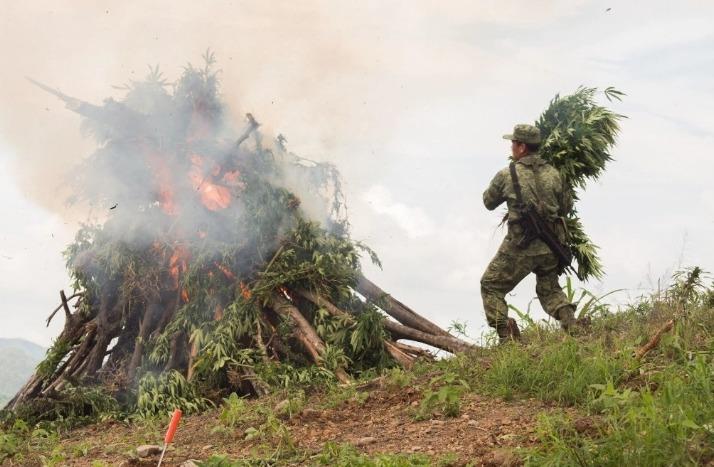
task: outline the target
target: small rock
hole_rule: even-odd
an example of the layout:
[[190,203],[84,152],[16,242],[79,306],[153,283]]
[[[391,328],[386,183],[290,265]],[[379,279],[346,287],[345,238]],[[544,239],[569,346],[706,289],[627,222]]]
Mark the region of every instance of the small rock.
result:
[[193,460],[194,459],[190,459],[186,461],[185,461],[178,466],[180,467],[198,467],[197,461]]
[[464,414],[460,417],[465,420],[469,420],[470,419],[470,415],[466,414]]
[[207,451],[213,448],[215,446],[208,444],[210,445],[203,446],[201,449],[201,451]]
[[583,417],[577,419],[573,421],[573,426],[578,433],[593,436],[597,434],[599,430],[600,420],[595,417]]
[[376,438],[372,437],[365,437],[359,439],[354,442],[354,446],[358,446],[356,447],[372,444],[376,442]]
[[143,458],[151,456],[160,454],[162,450],[162,446],[156,445],[142,445],[136,448],[136,452],[138,457]]
[[290,403],[289,399],[285,399],[277,404],[274,408],[274,412],[278,413],[282,413],[288,406]]
[[521,459],[512,451],[508,449],[496,449],[489,454],[484,461],[483,465],[493,467],[499,466],[506,467],[515,467],[523,464],[522,463]]
[[469,420],[467,423],[467,425],[475,426],[479,424],[478,423],[476,420]]
[[411,406],[417,406],[419,405],[419,401],[413,401],[412,403],[411,401]]
[[317,418],[321,415],[321,411],[311,408],[306,408],[302,410],[301,415],[306,418],[313,418],[311,417]]
[[423,448],[420,446],[412,446],[409,450],[409,451],[414,452],[421,451]]

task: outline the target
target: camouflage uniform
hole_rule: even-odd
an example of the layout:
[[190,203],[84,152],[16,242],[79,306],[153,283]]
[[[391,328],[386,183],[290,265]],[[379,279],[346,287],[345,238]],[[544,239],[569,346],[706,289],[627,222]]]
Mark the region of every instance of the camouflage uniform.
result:
[[[523,227],[518,222],[521,218],[509,169],[508,166],[497,173],[484,193],[483,200],[487,209],[493,210],[503,203],[507,204],[508,233],[481,279],[481,293],[488,324],[497,329],[499,336],[504,337],[508,308],[504,297],[532,271],[536,274],[536,292],[543,308],[549,315],[559,320],[566,327],[573,323],[574,306],[568,301],[558,282],[558,258],[542,240],[536,239],[523,249],[517,245],[524,238]],[[562,218],[571,208],[573,202],[570,191],[557,170],[548,164],[537,154],[529,154],[519,159],[515,164],[524,202],[537,205],[542,216],[552,222],[553,229],[563,243],[566,233]],[[528,143],[540,143],[539,129],[530,125],[516,125],[513,135],[507,135],[503,138]]]

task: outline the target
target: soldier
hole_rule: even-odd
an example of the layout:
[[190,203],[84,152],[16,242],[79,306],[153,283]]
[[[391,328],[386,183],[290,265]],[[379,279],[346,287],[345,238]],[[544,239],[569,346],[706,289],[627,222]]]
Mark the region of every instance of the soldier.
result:
[[511,140],[512,159],[516,174],[515,178],[520,187],[522,202],[518,202],[510,167],[506,167],[497,173],[482,196],[486,209],[493,210],[506,201],[508,212],[506,217],[508,226],[507,235],[481,278],[481,293],[488,324],[496,329],[501,343],[518,338],[519,332],[514,320],[508,318],[505,296],[532,271],[536,274],[536,292],[543,309],[551,316],[558,320],[565,331],[570,333],[577,323],[574,316],[575,306],[568,301],[558,282],[558,277],[562,270],[558,257],[544,241],[539,238],[525,240],[524,229],[521,223],[523,205],[530,204],[536,206],[539,214],[552,228],[561,244],[565,244],[566,234],[563,218],[570,210],[573,202],[570,190],[556,169],[544,161],[537,153],[541,140],[539,128],[531,125],[519,124],[514,127],[513,134],[504,135],[504,139]]

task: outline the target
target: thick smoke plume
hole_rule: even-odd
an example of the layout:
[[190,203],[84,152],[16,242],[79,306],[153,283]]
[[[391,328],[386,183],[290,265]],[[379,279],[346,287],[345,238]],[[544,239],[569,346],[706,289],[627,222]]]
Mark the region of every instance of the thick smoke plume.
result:
[[105,232],[117,239],[142,248],[160,238],[184,239],[197,236],[222,241],[234,241],[237,227],[233,224],[245,208],[241,193],[247,187],[241,168],[245,161],[259,154],[267,159],[260,173],[277,186],[281,186],[297,194],[308,217],[321,222],[329,228],[335,228],[336,224],[347,225],[338,172],[331,165],[302,159],[287,151],[285,137],[266,137],[259,129],[260,125],[251,114],[246,114],[244,123],[232,121],[236,111],[230,112],[222,101],[218,84],[219,73],[213,69],[213,56],[207,53],[205,66],[197,68],[189,65],[176,83],[169,83],[158,69],[153,69],[144,81],[133,81],[124,87],[125,95],[119,101],[109,98],[99,105],[53,92],[66,103],[68,109],[82,116],[82,132],[99,146],[95,151],[69,172],[72,178],[66,181],[73,192],[68,202],[89,205],[100,220],[108,220]]

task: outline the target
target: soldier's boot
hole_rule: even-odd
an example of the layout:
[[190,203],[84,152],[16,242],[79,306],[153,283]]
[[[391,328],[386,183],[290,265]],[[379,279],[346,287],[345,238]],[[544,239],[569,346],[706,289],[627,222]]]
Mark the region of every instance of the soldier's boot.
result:
[[497,333],[499,337],[499,345],[520,340],[521,336],[520,331],[515,320],[512,318],[507,318],[506,322],[499,323],[496,329]]
[[590,318],[586,317],[581,319],[576,319],[574,314],[575,310],[575,306],[571,304],[560,308],[558,317],[562,329],[567,333],[571,335],[580,335],[585,333],[590,324]]

